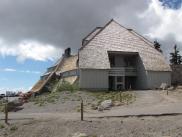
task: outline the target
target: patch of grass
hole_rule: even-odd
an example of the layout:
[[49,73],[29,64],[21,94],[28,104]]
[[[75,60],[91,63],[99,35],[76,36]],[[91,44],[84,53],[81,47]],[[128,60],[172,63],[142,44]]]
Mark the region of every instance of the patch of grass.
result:
[[48,103],[56,103],[56,102],[59,98],[60,97],[59,93],[53,92],[51,93],[43,94],[39,96],[34,97],[36,98],[31,98],[30,101],[39,106],[43,106]]
[[15,131],[19,128],[18,127],[14,125],[15,126],[10,127],[10,131]]
[[4,109],[5,105],[3,104],[4,100],[2,98],[0,101],[0,112],[4,112]]
[[97,135],[90,135],[92,136],[88,136],[91,137],[97,137]]
[[4,105],[0,105],[0,112],[4,112]]
[[1,124],[0,122],[0,129],[1,129],[5,128],[4,124]]
[[78,84],[71,84],[68,82],[64,81],[60,83],[57,87],[56,92],[66,91],[75,92],[73,91],[78,91],[79,89],[79,88]]
[[133,93],[129,92],[121,92],[113,91],[115,92],[101,91],[93,91],[95,92],[91,92],[91,95],[95,97],[98,101],[97,100],[98,104],[98,105],[105,100],[109,100],[111,99],[113,101],[121,101],[123,103],[128,104],[133,102],[134,100],[135,102],[135,95]]

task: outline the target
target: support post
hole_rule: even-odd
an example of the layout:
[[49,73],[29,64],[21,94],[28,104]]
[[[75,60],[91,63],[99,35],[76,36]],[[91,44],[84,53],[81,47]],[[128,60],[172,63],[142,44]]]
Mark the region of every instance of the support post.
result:
[[5,112],[5,123],[8,124],[8,100],[7,91],[6,93],[5,106],[4,110]]
[[81,121],[83,121],[83,99],[81,99]]
[[121,90],[120,93],[120,102],[122,102]]

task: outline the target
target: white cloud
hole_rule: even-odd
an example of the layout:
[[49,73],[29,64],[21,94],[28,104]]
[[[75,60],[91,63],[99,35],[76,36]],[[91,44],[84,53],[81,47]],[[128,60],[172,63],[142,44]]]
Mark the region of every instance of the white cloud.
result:
[[0,69],[0,71],[9,72],[13,72],[26,73],[39,74],[42,72],[37,71],[23,70],[17,70],[13,68],[2,68],[4,69]]
[[27,70],[23,71],[25,70],[22,70],[18,72],[27,73],[40,74],[42,72],[37,71],[33,71]]
[[148,9],[143,13],[139,15],[139,18],[143,19],[141,21],[145,22],[149,27],[147,30],[147,35],[152,38],[156,38],[161,40],[165,40],[169,35],[174,37],[177,42],[182,42],[182,10],[181,8],[176,10],[167,8],[165,8],[161,5],[163,4],[157,0],[151,0],[151,2],[149,5]]
[[15,72],[17,70],[10,68],[4,68],[6,69],[2,69],[2,71],[11,72]]
[[31,41],[23,41],[19,43],[16,45],[10,45],[6,43],[6,42],[1,39],[0,40],[0,55],[4,56],[2,57],[9,56],[16,56],[18,62],[23,62],[28,59],[30,59],[38,61],[45,61],[50,60],[52,61],[56,59],[61,55],[62,51],[62,49],[59,49],[53,46],[54,45],[39,43],[41,42]]

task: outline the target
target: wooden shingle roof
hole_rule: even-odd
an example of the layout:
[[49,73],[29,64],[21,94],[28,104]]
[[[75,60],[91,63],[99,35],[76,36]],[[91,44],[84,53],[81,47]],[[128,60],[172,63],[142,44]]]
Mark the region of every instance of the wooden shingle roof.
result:
[[72,55],[69,57],[67,57],[63,59],[62,64],[58,67],[56,71],[60,73],[67,71],[68,71],[72,70],[77,69],[77,64],[78,56],[76,55]]
[[102,30],[83,47],[79,50],[79,66],[80,68],[101,69],[110,69],[110,65],[108,55],[108,51],[112,51],[133,52],[137,52],[139,55],[141,59],[146,70],[157,71],[171,71],[171,69],[167,62],[166,62],[164,57],[163,54],[156,50],[151,42],[146,39],[134,31],[130,29],[125,28],[115,21],[111,20]]

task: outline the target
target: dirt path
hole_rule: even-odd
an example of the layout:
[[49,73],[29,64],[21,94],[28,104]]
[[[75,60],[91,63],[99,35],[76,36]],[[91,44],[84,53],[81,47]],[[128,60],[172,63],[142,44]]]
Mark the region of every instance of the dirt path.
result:
[[[182,104],[182,100],[177,100],[174,96],[166,95],[166,92],[162,91],[154,91],[150,90],[152,91],[135,91],[136,99],[136,101],[131,104],[122,106],[116,107],[111,108],[111,110],[106,110],[102,112],[94,111],[85,111],[84,116],[88,118],[93,117],[110,117],[117,116],[115,117],[122,116],[129,116],[152,115],[179,114],[177,113],[182,114],[182,107],[181,109]],[[74,103],[68,102],[70,103],[58,104],[53,104],[52,106],[57,107],[62,111],[54,111],[54,109],[51,110],[50,108],[53,108],[50,104],[43,109],[45,111],[35,111],[39,109],[38,108],[34,109],[30,107],[32,106],[27,105],[29,109],[30,110],[26,109],[25,110],[14,113],[10,113],[10,118],[35,118],[44,117],[42,118],[60,117],[66,119],[79,119],[80,117],[80,112],[77,112],[75,109],[70,111],[65,111],[63,110],[68,110],[68,106],[69,108],[73,103],[73,106],[76,106],[74,101]],[[0,117],[3,117],[2,113],[1,115],[0,113]],[[45,109],[48,108],[47,110]]]
[[[123,106],[114,107],[110,110],[102,111],[104,112],[92,111],[93,112],[87,111],[84,113],[84,117],[85,121],[81,122],[80,119],[80,113],[74,109],[69,112],[70,108],[77,105],[75,101],[70,102],[62,104],[55,104],[43,107],[41,111],[38,111],[39,107],[32,106],[32,104],[26,104],[27,108],[24,110],[15,113],[13,112],[9,113],[10,123],[14,124],[18,127],[17,131],[13,131],[7,133],[7,137],[47,137],[70,137],[73,133],[77,132],[86,133],[89,135],[99,137],[102,135],[105,137],[167,137],[182,137],[182,115],[169,116],[165,116],[151,117],[151,115],[155,115],[178,114],[176,113],[182,114],[182,100],[178,99],[175,97],[171,91],[167,97],[166,92],[160,91],[134,91],[136,96],[136,101],[131,104]],[[0,137],[4,137],[5,130],[0,130]],[[0,123],[4,118],[4,114],[0,112]],[[58,109],[62,111],[54,111]],[[59,107],[56,109],[53,107]],[[72,106],[69,108],[67,107]],[[141,116],[143,117],[136,117]]]

